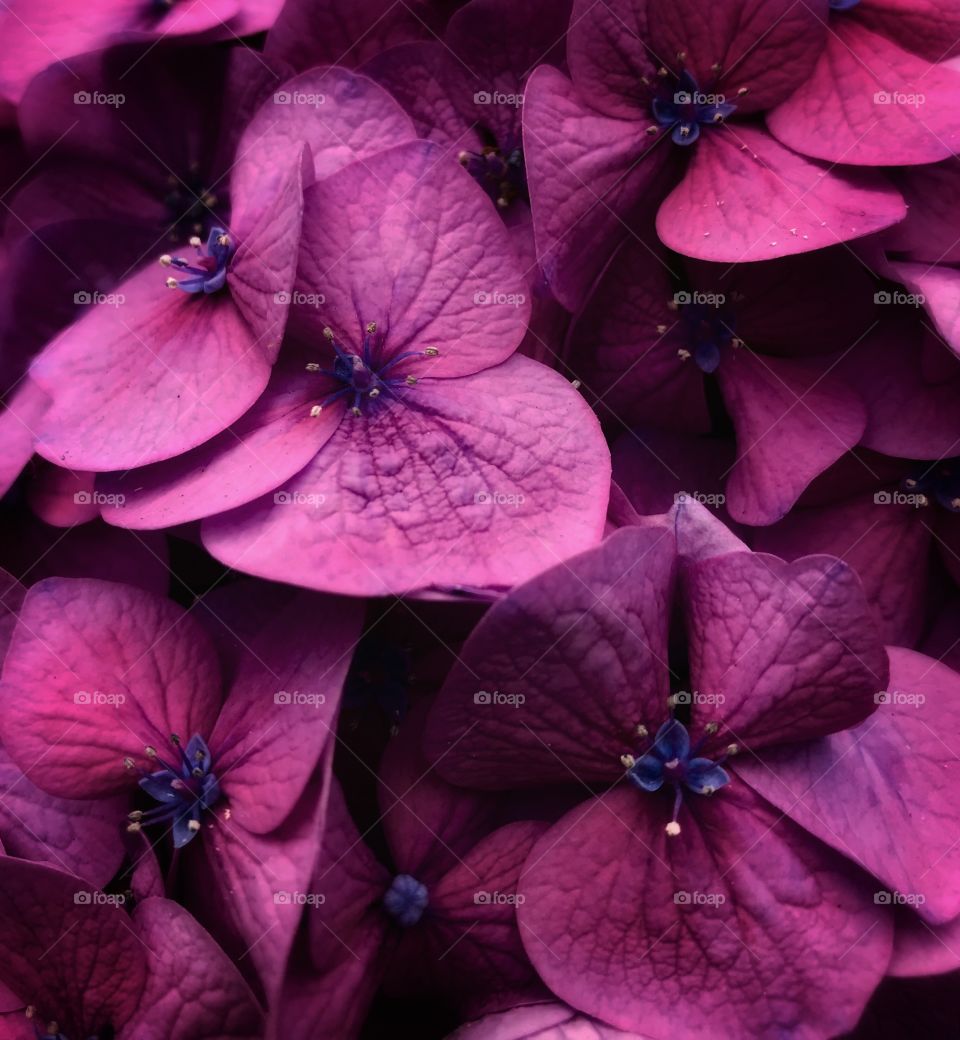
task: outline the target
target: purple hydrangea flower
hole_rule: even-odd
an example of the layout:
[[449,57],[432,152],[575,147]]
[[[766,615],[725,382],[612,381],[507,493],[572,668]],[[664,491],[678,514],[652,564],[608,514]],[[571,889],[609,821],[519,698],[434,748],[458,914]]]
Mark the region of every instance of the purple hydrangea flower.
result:
[[[324,753],[359,619],[350,604],[290,601],[245,641],[242,653],[228,661],[228,682],[224,682],[215,647],[195,617],[154,594],[123,585],[89,579],[47,579],[27,591],[4,663],[2,736],[9,755],[43,791],[63,797],[102,798],[138,790],[140,803],[127,816],[131,832],[160,827],[178,849],[187,850],[194,910],[243,951],[247,946],[268,998],[278,989],[300,909],[274,900],[276,890],[304,890],[316,853],[324,804],[315,775]],[[314,625],[318,611],[325,617],[321,636]]]
[[218,1036],[235,1040],[253,1040],[262,1035],[262,1014],[251,991],[231,961],[202,927],[178,904],[158,897],[141,901],[130,916],[122,906],[126,896],[108,894],[65,872],[0,856],[0,977],[14,999],[8,1013],[0,1017],[5,1036],[46,1040],[85,1040],[89,1037],[115,1037],[120,1040],[192,1040],[199,1036]]
[[103,485],[126,495],[123,506],[103,511],[109,522],[148,528],[221,513],[203,525],[204,544],[221,560],[252,574],[348,594],[396,592],[436,585],[504,586],[594,542],[601,534],[609,482],[608,453],[595,418],[579,394],[560,375],[513,353],[525,330],[529,294],[505,230],[481,190],[429,142],[411,142],[344,169],[309,188],[291,337],[265,394],[229,431],[191,454]]
[[708,18],[694,0],[617,0],[595,9],[589,0],[576,0],[566,46],[572,82],[554,68],[542,65],[531,78],[524,108],[524,140],[538,252],[547,279],[562,304],[575,311],[613,249],[657,205],[656,230],[666,246],[693,257],[724,262],[765,260],[817,249],[866,235],[901,220],[905,211],[898,192],[874,172],[829,169],[783,146],[755,117],[783,101],[809,76],[826,41],[827,0],[797,6],[788,0],[769,0],[753,5],[746,19],[739,2],[715,3]]
[[[731,1036],[763,1036],[776,1029],[825,1038],[852,1027],[887,966],[893,923],[877,892],[920,893],[914,907],[929,925],[953,921],[960,908],[949,788],[936,777],[957,767],[938,735],[956,729],[960,678],[938,663],[907,651],[890,651],[892,675],[856,576],[846,565],[825,556],[790,563],[750,553],[693,505],[684,504],[671,522],[620,531],[598,548],[519,587],[495,605],[470,637],[429,721],[426,747],[444,778],[484,789],[574,781],[603,790],[561,819],[532,850],[521,880],[520,921],[529,955],[551,989],[567,1002],[620,1028],[653,1032],[710,1028]],[[680,550],[680,587],[689,669],[681,662],[679,632],[668,634],[675,565],[674,529]],[[480,685],[500,690],[507,699],[500,708],[475,700]]]

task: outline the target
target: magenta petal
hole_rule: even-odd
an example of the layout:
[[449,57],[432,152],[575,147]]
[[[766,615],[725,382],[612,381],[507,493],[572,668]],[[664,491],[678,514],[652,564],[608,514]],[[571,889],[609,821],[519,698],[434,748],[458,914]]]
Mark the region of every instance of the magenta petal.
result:
[[282,83],[260,107],[247,125],[237,147],[238,162],[231,174],[231,197],[247,199],[270,197],[280,186],[289,168],[297,164],[302,146],[308,144],[314,178],[321,179],[354,161],[370,158],[378,152],[416,136],[410,120],[394,99],[383,89],[365,77],[341,68],[315,68]]
[[953,378],[933,383],[925,378],[921,365],[922,326],[918,322],[896,316],[884,322],[844,355],[836,371],[843,374],[866,404],[869,419],[860,444],[870,450],[901,458],[932,459],[952,456],[960,442],[960,411],[955,407],[960,383],[960,364],[944,350]]
[[922,629],[927,607],[927,559],[931,544],[930,533],[911,506],[878,503],[873,494],[865,493],[836,504],[795,510],[776,525],[755,530],[752,545],[756,551],[772,553],[788,560],[816,553],[823,553],[841,558],[855,570],[863,583],[868,602],[877,617],[883,642],[913,646]]
[[244,953],[243,967],[253,966],[269,1006],[273,1003],[281,987],[294,937],[306,905],[300,898],[311,892],[310,876],[323,832],[329,777],[329,757],[287,821],[268,835],[256,834],[224,815],[222,808],[204,827],[199,855],[188,861],[191,878],[187,906],[221,942],[235,961]]
[[403,722],[399,733],[387,746],[380,764],[378,790],[381,820],[393,860],[399,871],[412,875],[428,885],[458,864],[494,825],[496,801],[487,794],[454,787],[442,780],[424,754],[422,747],[428,704],[423,700],[414,705]]
[[316,395],[305,379],[301,353],[289,362],[284,358],[273,368],[268,386],[252,408],[219,435],[183,455],[139,469],[103,476],[97,485],[104,494],[118,496],[100,508],[107,523],[138,529],[158,529],[221,513],[247,503],[280,486],[308,464],[325,441],[334,433],[343,415],[343,407],[331,407],[315,418],[309,413]]
[[622,773],[619,756],[632,748],[631,729],[640,722],[656,726],[667,713],[668,680],[666,623],[670,608],[674,565],[674,542],[669,530],[627,528],[611,536],[600,546],[551,569],[515,589],[492,606],[467,641],[432,710],[424,746],[440,774],[451,782],[490,790],[543,782],[610,781]]
[[960,676],[940,663],[910,650],[890,648],[891,678],[876,712],[857,728],[817,742],[764,753],[760,761],[745,760],[737,772],[764,797],[818,837],[876,875],[876,891],[898,892],[928,923],[943,924],[960,914],[960,845],[956,839],[960,811],[953,793],[960,771],[960,762],[950,744],[960,725]]
[[386,980],[387,991],[408,995],[419,990],[437,990],[471,1014],[508,1007],[518,999],[532,999],[545,995],[522,944],[516,914],[518,886],[521,870],[534,843],[548,829],[545,823],[526,821],[509,824],[488,835],[434,886],[429,886],[429,917],[421,931],[408,931],[400,940]]
[[27,377],[20,384],[15,392],[0,410],[0,442],[3,446],[3,451],[0,455],[0,494],[5,494],[34,453],[34,442],[44,414],[50,403],[47,394],[32,380]]
[[450,1035],[450,1040],[644,1040],[643,1035],[633,1032],[627,1033],[581,1015],[565,1005],[553,1003],[540,1003],[527,1006],[518,1006],[506,1012],[491,1014],[463,1026]]
[[403,42],[423,33],[424,23],[413,15],[407,5],[398,5],[395,0],[329,0],[319,7],[311,0],[287,0],[268,36],[265,52],[268,58],[277,59],[299,70],[322,65],[354,66],[394,43]]
[[33,363],[32,377],[54,400],[39,427],[38,451],[55,464],[99,471],[140,466],[178,454],[221,432],[253,403],[266,384],[270,372],[263,353],[227,291],[201,298],[166,289],[161,267],[147,267],[117,287],[119,305],[101,304],[55,339]]
[[358,601],[329,598],[303,593],[292,598],[251,643],[225,701],[209,743],[216,754],[217,771],[235,822],[250,831],[264,835],[282,823],[304,791],[325,747],[331,742],[343,683],[360,631],[362,615]]
[[404,393],[401,402],[371,419],[347,415],[311,465],[273,495],[204,523],[204,544],[220,560],[254,575],[348,595],[393,593],[437,585],[507,586],[595,543],[602,533],[609,483],[608,452],[596,421],[580,395],[560,375],[525,357],[515,356],[498,367],[457,380],[425,379]]
[[767,115],[769,129],[785,144],[805,154],[828,161],[867,166],[887,166],[935,162],[953,155],[960,146],[960,72],[934,64],[902,48],[895,32],[892,39],[871,31],[854,19],[837,19],[832,23],[826,46],[811,77],[787,100]]
[[100,796],[130,788],[133,780],[123,764],[126,756],[142,756],[144,746],[168,747],[170,735],[209,734],[219,706],[219,669],[209,638],[196,621],[175,604],[136,588],[92,579],[46,579],[28,592],[4,663],[0,719],[4,745],[15,762],[49,793],[74,798]]
[[324,897],[319,905],[311,909],[307,922],[313,971],[301,994],[310,1011],[313,1033],[298,1034],[297,1040],[304,1040],[316,1034],[351,1038],[360,1031],[369,1003],[381,982],[383,958],[388,949],[385,941],[388,921],[380,902],[390,882],[390,874],[377,860],[360,835],[348,811],[339,785],[334,781],[331,788],[326,826],[310,891]]
[[[732,553],[700,561],[685,572],[684,589],[687,600],[691,682],[699,693],[721,695],[714,713],[723,726],[722,742],[733,740],[754,749],[767,745],[812,739],[856,725],[876,711],[876,694],[887,682],[887,659],[857,575],[850,567],[830,557],[808,557],[792,564],[760,554]],[[697,723],[710,722],[709,711]]]
[[[44,863],[77,875],[96,887],[106,885],[117,871],[123,858],[122,825],[128,806],[125,797],[89,801],[54,797],[39,789],[12,762],[4,749],[0,746],[0,834],[5,852],[9,855]],[[43,772],[43,766],[40,762],[34,771]]]
[[256,1040],[262,1036],[262,1014],[251,991],[233,964],[205,930],[181,906],[169,900],[152,898],[138,904],[133,917],[139,936],[148,952],[148,976],[139,1013],[130,1024],[131,1036],[141,1040]]
[[853,1026],[887,966],[893,929],[886,909],[874,905],[860,880],[841,859],[770,808],[739,784],[697,804],[696,813],[676,839],[665,836],[666,804],[633,789],[620,788],[573,810],[548,831],[532,851],[520,883],[525,902],[517,910],[527,952],[546,983],[562,1000],[615,1026],[659,1036],[721,1036],[735,1040],[785,1035],[810,1040],[840,1034]]
[[[649,34],[653,52],[668,66],[686,68],[704,90],[717,81],[727,101],[736,103],[737,114],[764,110],[784,99],[810,75],[827,37],[828,0],[797,4],[790,0],[760,0],[747,6],[733,2],[717,2],[706,7],[697,0],[648,0]],[[675,57],[682,52],[686,57],[679,63]]]
[[907,211],[898,192],[878,174],[871,171],[840,172],[823,166],[787,149],[768,133],[751,126],[730,124],[716,132],[702,135],[683,179],[659,208],[656,230],[665,244],[679,252],[700,259],[735,263],[770,259],[819,249],[874,233],[901,220]]
[[943,263],[955,263],[960,261],[960,243],[952,227],[953,215],[960,204],[960,159],[952,157],[941,163],[909,168],[898,173],[897,181],[908,207],[907,217],[885,234],[883,240],[887,249],[899,252],[912,259]]
[[891,264],[892,270],[914,298],[911,302],[916,306],[924,305],[939,334],[954,353],[960,357],[960,271],[952,267],[923,263],[896,262]]
[[678,352],[688,346],[686,325],[678,318],[674,287],[676,259],[631,238],[616,251],[584,308],[580,311],[570,332],[571,365],[588,390],[598,397],[598,410],[604,418],[611,416],[623,423],[646,422],[660,427],[701,432],[710,429],[701,371],[693,364],[683,364]]
[[855,390],[831,370],[836,359],[794,359],[763,357],[743,349],[722,363],[717,376],[737,432],[738,456],[727,485],[729,512],[734,519],[749,524],[769,524],[785,516],[809,483],[859,442],[866,426],[866,412]]
[[960,916],[942,925],[932,926],[907,907],[897,915],[893,956],[887,974],[900,977],[931,975],[953,971],[960,966]]
[[591,285],[617,244],[630,233],[630,218],[642,202],[649,206],[666,191],[665,169],[674,162],[665,135],[645,136],[644,129],[651,121],[649,117],[612,118],[591,109],[565,75],[548,66],[540,66],[529,79],[525,96],[523,123],[524,144],[538,257],[547,283],[559,302],[574,312],[582,304]]
[[306,294],[323,292],[321,301],[296,307],[293,320],[298,330],[309,332],[319,343],[323,327],[330,326],[344,345],[361,355],[364,328],[373,321],[388,335],[382,360],[435,346],[440,354],[417,366],[416,375],[449,378],[473,373],[507,359],[521,342],[530,312],[529,291],[503,224],[494,218],[487,195],[456,165],[443,160],[443,150],[427,142],[417,141],[390,149],[347,168],[314,185],[307,194],[297,291]]
[[145,950],[129,923],[126,911],[115,902],[95,900],[87,882],[57,870],[9,857],[0,857],[0,978],[26,1004],[36,1005],[40,1022],[57,1021],[62,1032],[71,1037],[87,1037],[111,1023],[120,1036],[139,1006],[147,974]]

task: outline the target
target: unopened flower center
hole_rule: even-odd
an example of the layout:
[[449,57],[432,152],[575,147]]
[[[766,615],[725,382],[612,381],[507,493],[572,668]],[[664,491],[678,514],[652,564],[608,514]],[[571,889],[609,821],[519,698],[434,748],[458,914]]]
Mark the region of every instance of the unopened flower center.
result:
[[678,311],[681,324],[681,333],[687,344],[678,350],[678,355],[682,361],[692,360],[705,373],[714,372],[720,364],[723,354],[728,347],[738,348],[744,345],[735,332],[735,316],[733,306],[723,293],[690,291],[677,293],[667,306]]
[[317,417],[334,402],[344,398],[350,401],[350,410],[354,416],[359,417],[367,413],[377,404],[391,398],[398,398],[404,389],[417,385],[418,377],[403,369],[408,368],[403,363],[411,360],[438,357],[440,352],[437,347],[428,347],[423,350],[405,352],[390,358],[385,357],[386,334],[379,331],[377,322],[369,322],[364,328],[360,353],[353,353],[338,341],[332,329],[324,328],[324,336],[334,353],[332,365],[327,367],[317,363],[307,364],[307,371],[324,375],[336,381],[336,388],[319,403],[311,407],[311,415]]
[[[717,732],[718,726],[713,722],[705,728],[704,736],[692,747],[686,727],[676,719],[670,719],[659,728],[651,746],[638,758],[626,754],[620,759],[627,771],[627,778],[639,789],[646,792],[655,792],[665,787],[674,789],[674,802],[672,820],[665,826],[668,836],[677,836],[682,831],[678,819],[685,791],[706,797],[731,781],[721,763],[739,750],[736,744],[729,745],[720,759],[714,760],[701,756],[700,752],[707,740]],[[641,724],[636,730],[638,736],[645,739],[648,735],[647,728]]]
[[[656,134],[659,128],[671,130],[671,139],[676,145],[689,146],[700,137],[701,128],[720,126],[736,109],[736,104],[727,100],[726,96],[717,89],[705,90],[700,87],[692,75],[685,70],[678,76],[673,76],[664,67],[658,72],[659,82],[651,102],[651,111],[658,126],[649,127],[647,133]],[[745,88],[740,88],[739,95],[745,94]]]
[[523,152],[519,140],[515,141],[508,137],[498,143],[493,134],[487,133],[488,142],[479,152],[461,151],[458,157],[460,162],[502,211],[518,200],[529,202],[529,197]]
[[383,899],[384,910],[402,927],[410,927],[419,922],[429,902],[429,895],[426,886],[410,875],[401,873],[394,878]]
[[829,0],[829,8],[836,11],[844,11],[854,8],[861,0]]
[[[129,814],[128,831],[137,832],[145,825],[160,824],[172,827],[175,848],[179,848],[189,843],[200,830],[204,813],[213,809],[221,797],[220,784],[214,772],[212,755],[204,740],[198,735],[192,736],[185,749],[177,735],[171,735],[170,740],[174,753],[169,763],[160,757],[156,748],[148,746],[145,750],[145,757],[154,768],[151,772],[140,768],[141,777],[138,784],[152,799],[160,804],[156,808],[145,811],[136,810]],[[138,768],[132,757],[124,760],[126,769]]]
[[[209,188],[209,178],[201,172],[199,163],[193,163],[185,175],[181,176],[171,174],[167,177],[165,193],[162,200],[166,210],[165,228],[171,242],[183,243],[193,236],[200,236],[210,227],[214,209],[222,213],[224,200],[220,191],[215,192]],[[174,0],[155,0],[153,7],[156,13],[165,15],[170,9]]]
[[960,458],[951,458],[927,464],[919,464],[914,472],[902,482],[901,488],[907,495],[916,496],[907,503],[917,506],[928,505],[934,502],[950,512],[960,512]]
[[192,260],[168,254],[161,256],[159,262],[163,267],[170,268],[174,273],[166,279],[167,288],[180,290],[190,294],[210,294],[219,291],[226,284],[228,265],[233,255],[235,247],[229,235],[223,228],[213,227],[210,232],[205,245],[198,236],[191,237],[189,244],[194,248],[196,256]]

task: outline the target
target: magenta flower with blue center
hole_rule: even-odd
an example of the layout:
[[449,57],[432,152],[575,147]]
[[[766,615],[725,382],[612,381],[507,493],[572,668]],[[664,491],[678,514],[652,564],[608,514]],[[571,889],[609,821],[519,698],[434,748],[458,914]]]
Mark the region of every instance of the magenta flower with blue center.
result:
[[[920,655],[892,649],[888,661],[858,580],[850,568],[833,558],[812,556],[791,563],[750,552],[702,508],[687,502],[669,516],[618,531],[599,546],[513,590],[493,606],[466,642],[428,721],[426,748],[444,779],[466,787],[496,790],[578,782],[590,795],[553,825],[531,852],[521,878],[518,914],[526,949],[545,982],[561,999],[613,1026],[653,1036],[710,1030],[729,1037],[833,1037],[853,1027],[890,961],[894,924],[884,892],[921,893],[913,909],[930,927],[946,927],[960,915],[952,785],[957,762],[938,734],[955,732],[960,711],[960,677]],[[478,689],[496,689],[513,699],[501,705],[475,696]],[[683,627],[669,624],[677,606]]]

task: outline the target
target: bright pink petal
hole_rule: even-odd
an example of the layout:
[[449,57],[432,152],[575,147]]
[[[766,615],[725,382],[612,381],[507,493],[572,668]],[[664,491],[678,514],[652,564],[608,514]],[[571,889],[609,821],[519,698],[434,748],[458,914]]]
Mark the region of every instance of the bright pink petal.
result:
[[662,241],[672,249],[695,258],[726,262],[759,261],[815,250],[872,234],[901,220],[907,211],[898,192],[878,174],[871,171],[838,172],[790,151],[764,130],[732,123],[720,129],[703,133],[683,179],[662,204],[657,215],[657,230]]
[[621,774],[620,755],[632,749],[631,729],[641,722],[657,726],[667,714],[668,678],[666,625],[670,610],[674,562],[674,540],[667,530],[625,529],[609,537],[601,546],[550,569],[495,603],[472,633],[431,711],[425,747],[440,774],[451,782],[490,790],[543,782],[608,781]]
[[893,956],[887,974],[902,977],[932,975],[955,970],[960,966],[960,916],[940,926],[932,926],[907,906],[897,915]]
[[745,349],[723,360],[717,375],[737,433],[738,456],[727,485],[730,515],[747,524],[769,524],[783,517],[810,483],[859,442],[866,426],[866,412],[855,390],[831,370],[835,359],[793,359],[764,357]]
[[566,1002],[615,1026],[659,1036],[721,1035],[736,1040],[784,1034],[809,1040],[840,1034],[853,1026],[884,971],[890,954],[892,925],[886,909],[875,906],[860,879],[834,854],[777,814],[739,784],[691,806],[680,836],[670,839],[663,830],[670,802],[624,787],[582,805],[560,820],[534,847],[520,883],[525,901],[517,911],[527,951],[547,985]]
[[608,453],[595,419],[580,395],[557,373],[518,355],[498,367],[458,380],[423,380],[382,411],[366,418],[347,415],[312,464],[274,495],[205,522],[204,543],[217,558],[249,573],[318,589],[354,595],[387,593],[436,585],[505,586],[524,579],[595,542],[601,535],[609,484]]
[[299,352],[293,359],[280,361],[271,372],[270,383],[253,407],[224,432],[184,455],[125,473],[107,475],[98,482],[102,493],[115,496],[100,508],[108,523],[136,529],[168,527],[230,510],[251,501],[283,484],[309,463],[326,440],[333,435],[341,419],[344,406],[327,408],[318,418],[310,415],[316,392],[304,375],[305,364]]
[[485,193],[435,146],[420,140],[393,148],[356,164],[314,185],[308,192],[297,291],[306,294],[322,289],[324,300],[294,307],[295,328],[309,332],[319,346],[324,327],[331,327],[341,343],[360,355],[365,327],[373,321],[386,337],[382,360],[435,346],[440,356],[412,361],[401,370],[419,376],[456,377],[476,372],[507,359],[522,340],[530,310],[527,283],[516,262],[508,234],[493,212]]
[[787,146],[818,159],[864,166],[886,166],[935,162],[954,154],[960,147],[960,72],[936,66],[899,46],[901,41],[872,32],[855,19],[833,19],[827,44],[813,73],[790,98],[767,115],[770,130]]
[[960,761],[953,747],[960,720],[960,677],[945,666],[913,651],[890,648],[891,682],[875,713],[856,728],[817,742],[764,753],[760,761],[744,760],[738,771],[759,793],[815,835],[875,875],[877,892],[898,893],[930,924],[943,924],[960,914],[960,845],[956,840],[959,810],[953,794],[960,770]]
[[315,68],[282,83],[260,107],[249,122],[237,146],[238,163],[231,172],[231,198],[251,199],[271,195],[281,186],[286,170],[297,163],[302,146],[308,144],[315,178],[321,179],[354,161],[370,158],[378,152],[415,136],[410,119],[387,92],[365,77],[341,68]]
[[[684,585],[690,641],[690,671],[693,690],[718,697],[713,715],[723,726],[713,742],[724,745],[733,742],[752,748],[814,739],[858,724],[876,710],[875,694],[886,687],[887,659],[858,578],[852,568],[830,557],[811,556],[790,565],[774,557],[750,553],[732,553],[700,561],[686,570]],[[711,709],[696,713],[698,726],[711,721]]]
[[204,929],[179,905],[167,899],[147,899],[137,905],[133,918],[139,936],[148,952],[148,976],[141,1003],[141,1010],[129,1027],[138,1040],[256,1040],[262,1036],[262,1014],[251,991],[233,964]]
[[563,1004],[543,1003],[517,1007],[506,1012],[491,1014],[463,1026],[450,1035],[450,1040],[646,1040],[642,1035],[634,1032],[627,1033],[581,1015]]
[[33,378],[54,400],[39,426],[38,452],[58,465],[99,471],[135,467],[178,454],[221,432],[254,402],[266,384],[270,372],[263,352],[227,291],[200,298],[165,288],[162,268],[149,266],[117,287],[118,305],[100,304],[64,332],[34,361]]
[[28,591],[6,658],[1,689],[3,742],[14,761],[49,793],[72,798],[102,796],[128,789],[134,780],[122,763],[128,755],[146,763],[142,750],[147,746],[168,749],[170,735],[210,734],[219,706],[219,672],[213,648],[199,624],[174,603],[136,588],[92,579],[47,579]]

